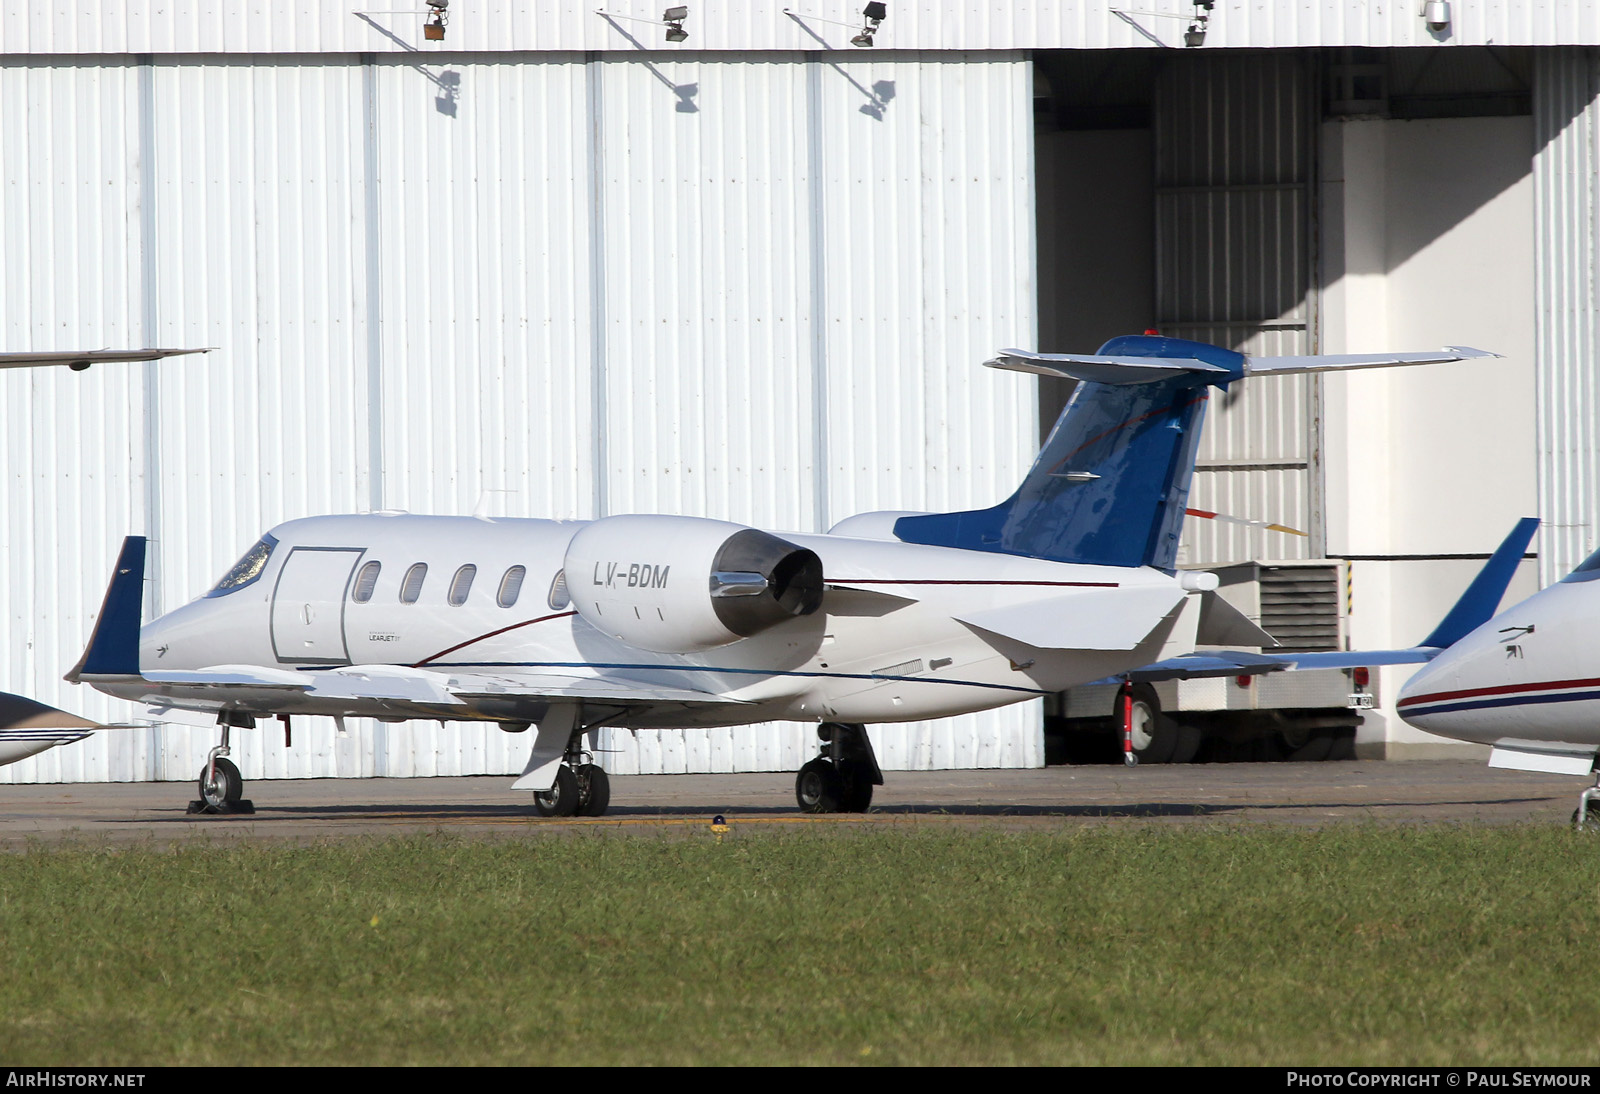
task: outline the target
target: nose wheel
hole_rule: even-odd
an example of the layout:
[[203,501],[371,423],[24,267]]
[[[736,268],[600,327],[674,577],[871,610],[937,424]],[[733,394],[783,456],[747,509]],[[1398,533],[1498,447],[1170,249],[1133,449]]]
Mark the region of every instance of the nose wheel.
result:
[[198,780],[199,799],[189,802],[187,814],[251,814],[255,812],[253,802],[242,797],[244,783],[238,768],[227,757],[230,751],[229,732],[234,724],[254,726],[252,716],[224,712],[218,717],[222,727],[220,744],[211,750],[206,765],[201,769]]

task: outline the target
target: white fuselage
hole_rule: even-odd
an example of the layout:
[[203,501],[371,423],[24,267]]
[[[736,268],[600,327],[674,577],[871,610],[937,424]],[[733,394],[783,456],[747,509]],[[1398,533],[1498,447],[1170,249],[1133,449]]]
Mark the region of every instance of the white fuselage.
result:
[[1600,744],[1600,581],[1578,578],[1558,582],[1490,620],[1441,653],[1411,678],[1400,694],[1398,711],[1407,722],[1430,732],[1469,741],[1492,744],[1506,739]]
[[[1175,578],[1155,569],[1064,564],[1017,556],[829,535],[782,534],[784,539],[821,557],[829,590],[821,609],[711,650],[659,653],[625,643],[583,616],[554,585],[583,522],[374,514],[298,519],[271,530],[277,544],[255,578],[221,595],[209,594],[142,627],[139,654],[141,672],[259,665],[297,673],[340,666],[401,666],[441,673],[552,673],[701,691],[741,701],[652,712],[647,722],[618,718],[619,725],[740,724],[775,719],[881,722],[944,716],[1004,705],[1112,674],[1193,648],[1179,625],[1158,627],[1135,648],[1126,650],[1040,650],[961,623],[953,615],[1072,595],[1075,590],[1175,585]],[[566,583],[623,583],[634,565],[650,566],[652,544],[643,536],[633,559],[564,575]],[[703,599],[708,575],[656,566],[650,580]],[[159,694],[173,706],[215,710],[217,690],[166,687]],[[383,715],[383,708],[318,701],[313,694],[294,708],[305,713]],[[486,703],[448,711],[447,717],[513,721],[505,709]],[[152,699],[149,686],[95,681],[103,689],[128,698]],[[426,563],[426,578],[405,597],[407,574]],[[520,589],[509,604],[507,572],[523,567]],[[376,580],[363,590],[360,579],[373,561],[379,564]],[[457,578],[466,566],[476,567],[469,589]]]

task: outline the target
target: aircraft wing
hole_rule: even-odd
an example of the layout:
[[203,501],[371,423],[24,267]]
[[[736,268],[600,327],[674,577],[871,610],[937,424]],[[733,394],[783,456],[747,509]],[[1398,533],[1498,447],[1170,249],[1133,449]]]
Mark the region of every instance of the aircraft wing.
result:
[[698,690],[603,677],[583,677],[521,671],[496,674],[477,673],[452,676],[452,693],[466,700],[501,699],[507,698],[578,699],[604,702],[608,705],[653,706],[665,703],[686,704],[714,703],[740,705],[746,701]]
[[133,362],[149,362],[170,356],[210,352],[214,347],[193,349],[152,349],[117,351],[110,350],[45,352],[0,352],[0,368],[40,367],[64,365],[75,371],[81,371],[96,363]]
[[1116,385],[1152,382],[1187,373],[1216,373],[1223,376],[1229,375],[1227,369],[1191,358],[1173,358],[1033,353],[1017,349],[1005,349],[994,359],[985,362],[986,367]]
[[19,695],[0,692],[0,766],[21,760],[56,746],[71,743],[85,738],[100,725]]
[[228,665],[189,671],[145,671],[137,677],[147,685],[141,698],[157,715],[168,709],[211,711],[233,709],[256,713],[288,713],[435,718],[477,718],[485,714],[505,720],[534,720],[553,702],[581,700],[631,710],[669,705],[742,703],[714,693],[622,679],[517,670],[491,673],[446,671],[390,665],[364,665],[303,672],[256,666]]

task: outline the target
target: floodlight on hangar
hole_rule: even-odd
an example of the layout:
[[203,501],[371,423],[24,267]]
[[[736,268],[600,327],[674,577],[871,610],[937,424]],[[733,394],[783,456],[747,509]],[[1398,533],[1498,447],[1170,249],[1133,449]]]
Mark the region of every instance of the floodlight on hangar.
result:
[[866,5],[862,13],[866,21],[861,32],[850,40],[854,46],[871,48],[874,44],[873,37],[887,16],[886,4],[875,0]]
[[666,26],[665,40],[670,43],[681,43],[689,37],[682,24],[689,17],[689,8],[685,4],[666,8],[659,21],[635,17],[607,11],[603,9],[596,9],[595,14],[610,21],[620,20]]
[[448,21],[448,10],[449,0],[425,0],[431,12],[424,24],[423,31],[424,39],[431,41],[442,41],[445,37],[445,31]]
[[[874,0],[864,7],[862,14],[865,21],[860,31],[849,40],[851,44],[858,47],[872,47],[874,43],[874,36],[887,16],[887,7],[885,3]],[[803,24],[813,22],[855,28],[856,24],[826,18],[789,8],[783,8],[782,13]]]
[[1202,46],[1205,42],[1210,14],[1214,6],[1214,0],[1195,0],[1193,18],[1184,35],[1184,47],[1195,48]]
[[688,35],[681,24],[688,18],[688,6],[674,6],[666,9],[663,13],[662,22],[666,25],[665,40],[670,43],[678,43],[687,39]]

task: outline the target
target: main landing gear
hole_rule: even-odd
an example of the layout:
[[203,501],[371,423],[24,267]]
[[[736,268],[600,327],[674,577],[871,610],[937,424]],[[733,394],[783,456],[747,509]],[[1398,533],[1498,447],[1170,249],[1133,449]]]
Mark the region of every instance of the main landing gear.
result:
[[808,813],[865,812],[870,807],[874,786],[883,784],[883,778],[864,726],[859,724],[823,723],[817,728],[823,754],[802,767],[796,778],[796,799],[801,810]]
[[609,780],[605,771],[592,761],[592,756],[584,747],[584,728],[580,709],[554,717],[540,725],[540,740],[536,741],[534,756],[528,764],[531,771],[540,759],[540,746],[549,743],[548,734],[555,733],[555,741],[561,741],[560,732],[570,725],[553,785],[547,790],[533,792],[534,807],[537,814],[544,817],[600,817],[607,811],[610,797]]
[[555,785],[548,791],[533,794],[535,811],[542,817],[565,817],[572,816],[601,817],[608,809],[610,793],[608,776],[602,768],[591,762],[580,762],[573,764],[565,760],[557,771]]
[[198,782],[200,798],[189,803],[187,814],[251,814],[255,812],[253,802],[242,797],[243,779],[237,767],[228,758],[230,729],[234,727],[253,728],[255,724],[254,715],[223,710],[218,716],[221,733],[220,743],[210,751],[206,765],[200,771]]

